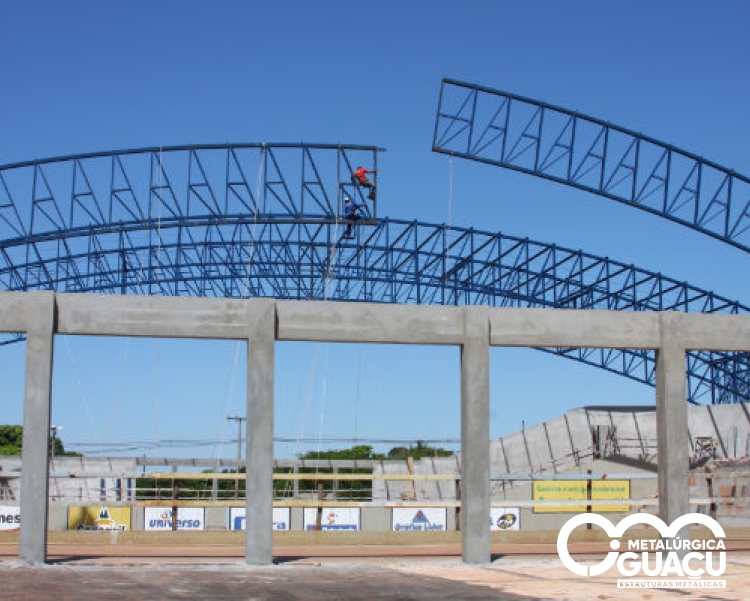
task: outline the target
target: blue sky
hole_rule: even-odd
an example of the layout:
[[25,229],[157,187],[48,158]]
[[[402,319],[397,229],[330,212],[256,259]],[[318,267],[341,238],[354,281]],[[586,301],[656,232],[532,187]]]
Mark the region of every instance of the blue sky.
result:
[[[63,2],[33,0],[5,4],[0,25],[3,89],[0,95],[0,164],[84,152],[159,145],[234,142],[321,142],[382,145],[387,151],[379,160],[379,215],[441,223],[449,221],[574,248],[650,269],[747,303],[750,299],[745,254],[681,227],[614,202],[490,166],[455,160],[452,167],[453,193],[449,196],[449,159],[430,151],[441,77],[449,77],[534,98],[579,111],[646,134],[745,173],[750,173],[750,121],[747,75],[749,5],[744,2],[649,1],[617,2],[384,1],[362,5],[339,1],[217,2]],[[112,452],[117,442],[136,454],[234,456],[236,425],[226,415],[244,414],[244,347],[234,342],[59,338],[56,345],[53,415],[69,448],[89,449],[72,443],[95,443]],[[277,456],[344,445],[324,442],[329,439],[458,439],[458,349],[352,345],[278,344],[276,435],[293,441],[277,444]],[[653,390],[592,368],[525,349],[492,349],[492,434],[494,438],[584,404],[652,403]],[[23,344],[0,348],[4,423],[22,422]],[[201,440],[203,446],[172,444],[176,440]]]

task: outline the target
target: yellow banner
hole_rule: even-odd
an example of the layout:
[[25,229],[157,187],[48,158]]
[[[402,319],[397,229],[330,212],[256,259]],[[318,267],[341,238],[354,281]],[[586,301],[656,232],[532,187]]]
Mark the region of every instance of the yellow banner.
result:
[[[533,500],[579,501],[587,501],[587,480],[546,480],[546,481],[533,481]],[[593,480],[591,484],[591,500],[630,499],[630,482],[626,480]],[[582,513],[586,511],[586,503],[582,504],[534,506],[534,513]],[[592,505],[591,511],[596,513],[607,512],[624,512],[629,510],[629,506],[625,504],[611,505]]]
[[72,506],[68,508],[68,529],[75,530],[131,530],[131,511],[129,507],[85,506]]
[[[553,500],[561,501],[586,500],[587,496],[587,490],[586,481],[582,480],[544,480],[544,481],[533,481],[533,499],[546,501]],[[534,507],[534,513],[549,513],[566,512],[581,513],[586,511],[585,503],[584,505],[566,505],[556,506],[550,505]]]
[[[592,482],[592,500],[630,499],[630,481],[626,480],[597,480]],[[594,504],[591,511],[595,513],[610,512],[627,512],[630,508],[629,504],[605,505],[598,505]]]

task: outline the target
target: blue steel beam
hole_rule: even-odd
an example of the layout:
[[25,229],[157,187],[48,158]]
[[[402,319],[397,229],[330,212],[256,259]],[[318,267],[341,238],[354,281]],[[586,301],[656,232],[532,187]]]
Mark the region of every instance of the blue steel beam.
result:
[[[748,313],[748,307],[662,275],[578,251],[506,235],[412,221],[380,220],[358,227],[355,241],[341,240],[343,224],[338,221],[306,221],[257,215],[235,220],[209,213],[202,217],[174,215],[160,219],[74,228],[35,237],[0,241],[0,290],[50,289],[65,292],[89,292],[230,297],[264,297],[396,303],[603,309],[637,311],[668,310],[713,313]],[[689,400],[715,403],[748,400],[748,358],[745,353],[691,353],[688,362]],[[653,352],[562,348],[544,350],[654,385]]]
[[[376,166],[379,147],[339,145],[247,144],[150,148],[64,157],[0,166],[0,289],[235,297],[267,296],[281,298],[433,304],[484,304],[494,306],[667,310],[740,313],[748,309],[727,299],[657,274],[576,251],[495,233],[412,222],[372,219],[358,226],[355,242],[341,241],[340,199],[344,193],[361,194],[348,179],[358,164]],[[695,353],[689,357],[689,393],[691,401],[728,402],[748,399],[747,357],[743,354]],[[546,349],[551,352],[653,384],[653,355],[645,352],[580,349]]]
[[671,220],[750,252],[750,178],[693,154],[649,137],[577,112],[513,94],[450,79],[443,79],[433,138],[434,151],[507,168],[562,183],[615,200]]
[[261,213],[296,219],[334,219],[341,215],[344,193],[359,199],[366,204],[370,218],[377,218],[376,203],[366,203],[363,189],[351,184],[351,173],[360,165],[368,167],[377,165],[377,154],[385,150],[379,147],[356,145],[258,143],[254,144],[202,145],[143,148],[106,153],[89,153],[0,166],[0,239],[27,238],[84,227],[103,227],[152,219],[187,218],[206,214],[231,218]]

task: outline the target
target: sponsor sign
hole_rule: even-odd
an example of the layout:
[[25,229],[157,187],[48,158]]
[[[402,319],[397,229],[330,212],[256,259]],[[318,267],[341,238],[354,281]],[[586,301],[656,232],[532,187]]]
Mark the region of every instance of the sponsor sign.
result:
[[[290,508],[283,508],[273,507],[272,529],[276,531],[290,531]],[[229,519],[228,530],[246,530],[246,507],[236,508],[232,507],[229,511]]]
[[[592,483],[592,500],[599,500],[630,499],[630,480],[594,480]],[[605,505],[592,504],[592,510],[594,513],[615,512],[628,512],[630,508],[629,504]]]
[[[352,531],[359,530],[360,526],[360,508],[339,508],[323,507],[322,509],[320,530],[331,530]],[[318,508],[304,508],[303,517],[304,531],[316,530]]]
[[0,530],[20,530],[20,506],[0,506]]
[[[573,504],[556,506],[552,505],[534,507],[534,513],[555,513],[566,512],[581,513],[586,511],[586,505],[591,504],[593,512],[627,512],[629,508],[628,504],[608,505],[601,505],[589,503],[586,480],[538,480],[533,482],[533,500],[556,500],[565,501],[582,500],[583,504]],[[630,482],[626,480],[592,480],[591,485],[591,501],[615,499],[630,499]]]
[[[162,507],[145,507],[144,517],[145,530],[172,530],[173,513],[172,508]],[[204,517],[205,509],[196,507],[179,507],[177,513],[177,530],[204,530]]]
[[506,508],[492,507],[490,513],[490,531],[513,530],[520,530],[520,508]]
[[[703,576],[722,576],[726,568],[726,549],[724,543],[725,534],[723,528],[713,519],[707,515],[695,513],[683,515],[667,526],[660,518],[652,514],[640,513],[627,516],[615,526],[606,517],[593,513],[585,513],[573,517],[561,528],[557,541],[558,556],[567,569],[580,576],[598,576],[615,566],[625,579],[617,579],[617,588],[678,588],[703,589],[726,588],[726,580],[707,578]],[[610,538],[610,550],[602,562],[594,565],[580,564],[572,558],[568,549],[568,538],[576,527],[589,523],[599,525]],[[629,528],[646,523],[655,528],[663,538],[655,540],[621,540]],[[677,537],[683,529],[692,524],[706,526],[712,533],[714,538],[703,540]],[[644,575],[648,578],[636,578]]]
[[446,522],[447,510],[444,508],[394,507],[392,511],[392,529],[395,531],[444,531],[447,529]]
[[68,529],[75,530],[91,530],[122,531],[131,529],[131,511],[129,507],[85,506],[72,506],[68,508]]

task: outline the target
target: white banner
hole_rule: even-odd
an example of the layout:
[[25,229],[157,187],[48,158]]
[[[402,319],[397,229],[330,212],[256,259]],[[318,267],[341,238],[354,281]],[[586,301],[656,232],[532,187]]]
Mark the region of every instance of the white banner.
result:
[[392,529],[395,531],[443,531],[447,529],[447,522],[446,524],[447,512],[445,508],[394,507],[392,511]]
[[20,506],[0,506],[0,530],[16,530],[20,529]]
[[509,530],[520,530],[520,508],[504,508],[492,507],[490,515],[490,528],[492,531]]
[[[172,509],[165,507],[146,507],[144,516],[145,530],[172,530]],[[177,530],[204,530],[204,517],[205,509],[194,507],[179,507],[177,514]]]
[[[322,517],[320,530],[359,530],[360,526],[360,508],[328,508],[324,507],[322,510]],[[304,508],[304,530],[315,530],[318,508]]]
[[[290,531],[290,508],[283,508],[274,507],[272,517],[272,529],[279,531]],[[246,507],[234,507],[229,509],[229,519],[228,530],[246,530]]]

